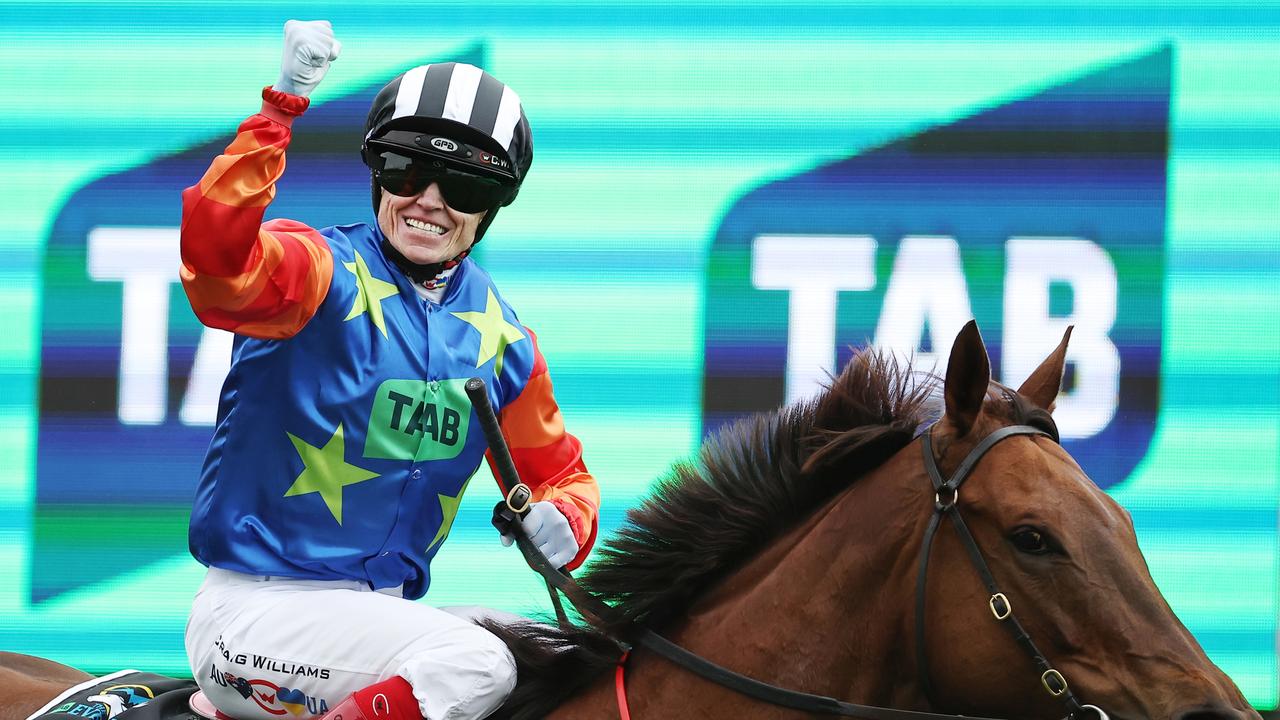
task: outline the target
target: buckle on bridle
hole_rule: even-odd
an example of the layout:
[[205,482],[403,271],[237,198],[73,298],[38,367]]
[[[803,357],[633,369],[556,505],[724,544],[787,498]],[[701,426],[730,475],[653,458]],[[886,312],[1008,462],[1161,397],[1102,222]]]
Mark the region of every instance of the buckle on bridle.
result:
[[[954,507],[958,502],[959,494],[959,488],[954,488],[948,485],[942,485],[935,493],[935,509],[939,512],[947,511]],[[946,495],[944,498],[944,491]]]
[[520,515],[527,511],[532,497],[531,489],[522,482],[511,488],[505,499],[507,507],[515,514]]
[[1059,697],[1066,693],[1068,689],[1067,682],[1060,672],[1055,669],[1051,668],[1042,673],[1041,681],[1046,690],[1054,697]]
[[1011,604],[1007,597],[1002,593],[997,592],[989,600],[989,606],[995,618],[1002,621],[1006,619],[1011,615],[1012,609]]

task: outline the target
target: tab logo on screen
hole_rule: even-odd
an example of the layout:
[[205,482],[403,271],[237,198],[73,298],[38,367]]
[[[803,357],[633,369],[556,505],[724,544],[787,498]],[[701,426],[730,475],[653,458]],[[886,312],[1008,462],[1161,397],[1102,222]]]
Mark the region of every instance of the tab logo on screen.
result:
[[916,135],[750,190],[731,207],[718,228],[707,267],[703,430],[709,432],[736,417],[813,395],[856,347],[871,343],[914,361],[916,368],[943,372],[950,343],[965,321],[977,317],[989,346],[995,378],[1016,387],[1057,343],[1067,325],[1074,325],[1065,388],[1054,412],[1066,447],[1103,488],[1123,480],[1147,451],[1156,422],[1161,351],[1171,50],[1164,48],[1099,69]]

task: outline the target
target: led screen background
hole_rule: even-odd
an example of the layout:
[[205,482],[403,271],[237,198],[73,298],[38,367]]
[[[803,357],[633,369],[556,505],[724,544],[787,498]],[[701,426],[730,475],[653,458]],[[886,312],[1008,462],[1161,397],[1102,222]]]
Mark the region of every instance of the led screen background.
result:
[[[1259,708],[1277,704],[1277,506],[1280,502],[1280,211],[1280,4],[1062,2],[1051,9],[1015,3],[573,3],[444,3],[373,9],[354,3],[50,3],[0,3],[1,215],[9,225],[0,242],[0,464],[0,646],[107,672],[121,665],[183,673],[182,626],[202,569],[186,555],[183,498],[194,479],[192,437],[208,430],[183,414],[198,335],[176,285],[167,296],[168,369],[163,402],[160,424],[141,449],[108,444],[88,434],[57,449],[58,480],[41,457],[53,409],[72,407],[116,419],[123,286],[106,262],[125,253],[111,238],[165,237],[179,223],[179,205],[155,200],[177,179],[165,175],[191,153],[224,143],[277,73],[282,22],[289,17],[329,17],[345,47],[296,134],[355,148],[360,129],[326,125],[358,94],[421,61],[470,57],[519,90],[534,127],[538,158],[519,201],[500,216],[479,254],[546,352],[569,429],[583,439],[590,468],[602,479],[606,531],[669,464],[694,450],[704,426],[704,372],[714,374],[717,238],[747,214],[783,234],[812,233],[814,218],[838,215],[769,198],[824,167],[876,158],[876,152],[1148,57],[1166,58],[1168,108],[1162,256],[1157,264],[1117,264],[1121,281],[1137,272],[1155,307],[1118,310],[1117,325],[1158,357],[1154,431],[1109,491],[1131,511],[1155,579],[1183,620]],[[534,609],[546,601],[513,552],[504,552],[486,522],[494,492],[477,477],[435,570],[429,602]],[[973,311],[993,342],[1008,314],[999,293],[1004,267],[965,260]],[[909,226],[877,228],[876,292],[884,293]],[[856,316],[868,293],[840,292],[837,325],[873,337],[878,313]],[[367,216],[333,218],[327,202],[285,198],[275,208],[312,223],[364,220]],[[51,360],[84,370],[85,384],[50,383]],[[94,229],[111,254],[91,272],[86,249]],[[785,313],[754,328],[775,343],[787,333]],[[351,208],[364,208],[363,184],[352,182]],[[966,252],[965,225],[951,230]]]

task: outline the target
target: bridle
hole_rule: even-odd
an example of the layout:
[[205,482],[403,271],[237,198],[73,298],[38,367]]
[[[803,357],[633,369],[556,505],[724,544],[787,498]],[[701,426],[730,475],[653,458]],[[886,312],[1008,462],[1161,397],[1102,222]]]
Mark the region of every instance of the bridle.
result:
[[[529,540],[516,516],[521,512],[511,498],[520,496],[526,505],[530,490],[519,480],[481,381],[473,377],[465,386],[477,412],[493,456],[496,478],[507,499],[495,508],[495,524],[503,523],[514,537],[529,566],[545,579],[562,625],[568,624],[555,590],[561,591],[584,616],[593,616],[614,627],[625,627],[632,647],[642,647],[695,674],[738,693],[771,704],[813,714],[866,718],[872,720],[993,720],[997,719],[913,711],[854,704],[827,697],[778,687],[737,673],[691,652],[627,618],[583,589],[566,571],[552,567]],[[1005,594],[1000,592],[978,545],[962,519],[958,504],[960,487],[983,456],[998,442],[1017,435],[1055,437],[1028,424],[1004,427],[988,435],[972,449],[949,479],[944,479],[934,457],[932,442],[928,429],[921,434],[925,466],[935,491],[934,509],[923,539],[916,594],[916,634],[917,664],[922,688],[931,704],[935,704],[924,639],[925,595],[928,565],[934,537],[943,519],[949,517],[991,596],[988,605],[995,618],[1007,626],[1041,672],[1041,684],[1050,695],[1064,703],[1068,713],[1063,720],[1080,720],[1092,716],[1100,720],[1109,720],[1108,715],[1096,706],[1081,704],[1071,692],[1063,675],[1050,665],[1013,614],[1012,605]],[[626,702],[620,684],[619,702]]]
[[1108,720],[1106,713],[1095,706],[1081,704],[1071,691],[1064,676],[1051,665],[1015,616],[1011,601],[999,589],[979,546],[965,523],[959,507],[960,488],[984,455],[1000,441],[1013,436],[1042,436],[1057,442],[1057,438],[1042,429],[1027,425],[1015,425],[1001,428],[984,437],[966,456],[949,478],[944,478],[934,455],[931,428],[926,429],[921,436],[924,465],[934,489],[934,509],[924,536],[917,579],[915,611],[917,671],[926,697],[933,705],[935,696],[929,668],[925,635],[926,595],[929,562],[934,538],[944,519],[949,519],[989,594],[988,607],[994,617],[1009,630],[1040,671],[1041,684],[1051,697],[1063,703],[1068,711],[1067,718],[1081,718],[1092,714],[1101,720]]

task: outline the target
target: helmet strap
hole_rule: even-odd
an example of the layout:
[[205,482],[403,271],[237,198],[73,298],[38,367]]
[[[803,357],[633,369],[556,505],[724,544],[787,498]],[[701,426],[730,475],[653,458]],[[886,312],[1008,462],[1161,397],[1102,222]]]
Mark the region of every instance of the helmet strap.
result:
[[494,207],[486,212],[485,216],[477,226],[475,242],[472,244],[478,243],[482,238],[498,213],[499,207]]
[[384,237],[381,243],[382,252],[389,259],[416,284],[423,285],[432,281],[447,268],[457,264],[469,251],[465,252],[453,261],[447,261],[428,264],[414,263],[401,253]]

